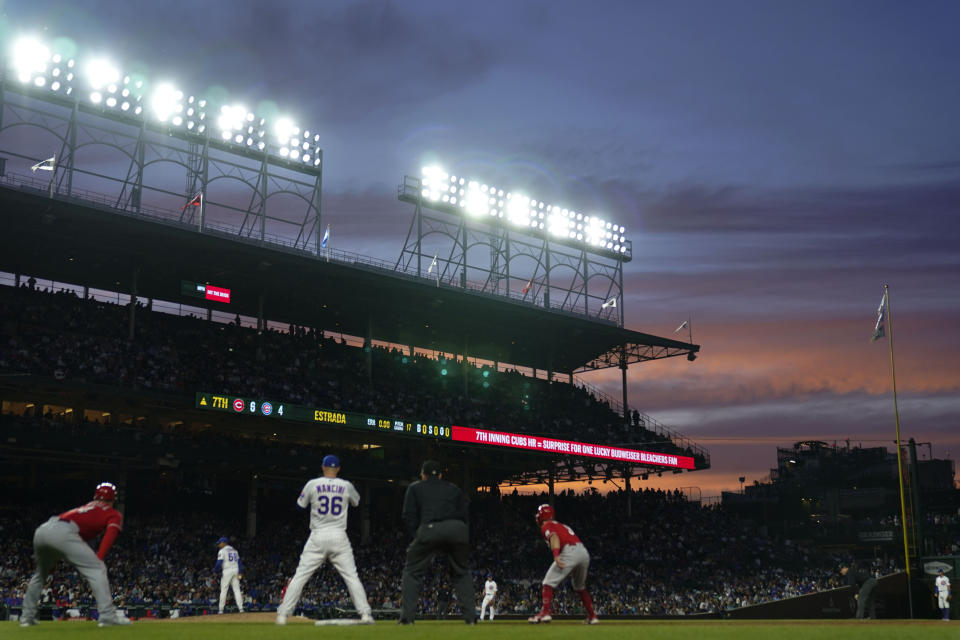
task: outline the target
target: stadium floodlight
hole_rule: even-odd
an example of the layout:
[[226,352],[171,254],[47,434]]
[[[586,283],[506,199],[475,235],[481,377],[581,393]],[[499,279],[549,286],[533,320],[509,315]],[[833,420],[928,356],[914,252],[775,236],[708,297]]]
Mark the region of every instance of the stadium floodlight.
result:
[[175,114],[181,113],[183,109],[182,99],[184,94],[170,83],[161,83],[155,89],[151,97],[151,106],[154,114],[161,122],[165,122]]
[[238,135],[242,141],[243,136],[242,131],[244,130],[247,119],[248,111],[243,105],[223,105],[220,110],[220,114],[218,118],[217,123],[221,131],[221,135],[224,140],[236,139]]
[[480,184],[472,180],[468,185],[465,194],[461,200],[461,204],[467,213],[478,216],[486,215],[488,210],[488,197],[481,190]]
[[120,80],[120,72],[114,65],[104,58],[97,58],[89,62],[86,69],[86,78],[93,89],[106,89],[111,93],[117,93],[117,84]]
[[51,60],[51,52],[42,42],[30,36],[26,36],[16,41],[13,46],[12,57],[12,66],[18,79],[25,84],[33,81],[35,76],[41,76],[46,73],[47,66]]
[[[235,146],[281,158],[293,163],[316,167],[321,165],[320,135],[296,126],[290,117],[263,118],[239,105],[208,105],[206,101],[185,94],[168,82],[154,85],[140,74],[124,74],[123,68],[103,57],[94,58],[78,66],[73,58],[63,56],[64,51],[54,51],[36,37],[25,36],[15,40],[5,55],[13,76],[33,91],[48,91],[92,105],[103,112],[116,111],[118,116],[155,118],[171,129],[177,128],[194,135],[216,136],[219,144]],[[73,55],[72,46],[68,54]]]
[[279,141],[285,142],[295,135],[296,128],[292,120],[288,117],[281,117],[274,123],[274,134]]
[[574,246],[582,246],[591,250],[629,260],[631,249],[625,235],[625,228],[597,215],[589,215],[532,198],[523,193],[507,191],[498,187],[449,173],[437,165],[423,167],[420,182],[420,198],[432,207],[455,214],[468,214],[472,217],[481,217],[496,225],[502,220],[531,233],[544,235]]

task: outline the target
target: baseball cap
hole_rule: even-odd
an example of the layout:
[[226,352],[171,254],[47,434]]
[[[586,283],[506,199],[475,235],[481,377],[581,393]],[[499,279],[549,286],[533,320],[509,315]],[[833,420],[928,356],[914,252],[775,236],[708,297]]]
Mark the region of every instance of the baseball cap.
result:
[[421,470],[421,474],[429,476],[438,476],[442,472],[442,468],[439,462],[432,460],[426,460],[422,465]]
[[335,455],[329,454],[331,455],[327,455],[323,458],[322,465],[324,467],[328,467],[335,468],[340,467],[340,463],[339,458]]
[[226,537],[221,537],[217,540],[217,544],[226,543],[228,542],[228,538]]

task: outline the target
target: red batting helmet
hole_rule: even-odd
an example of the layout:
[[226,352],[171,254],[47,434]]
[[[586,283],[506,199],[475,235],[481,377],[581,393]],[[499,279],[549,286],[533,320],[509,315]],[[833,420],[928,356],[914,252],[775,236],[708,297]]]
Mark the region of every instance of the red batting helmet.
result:
[[107,482],[103,482],[97,485],[93,499],[98,500],[111,502],[116,499],[116,487],[114,484]]
[[548,504],[543,504],[538,507],[535,517],[535,520],[538,525],[542,525],[544,522],[555,519],[555,513],[553,507]]

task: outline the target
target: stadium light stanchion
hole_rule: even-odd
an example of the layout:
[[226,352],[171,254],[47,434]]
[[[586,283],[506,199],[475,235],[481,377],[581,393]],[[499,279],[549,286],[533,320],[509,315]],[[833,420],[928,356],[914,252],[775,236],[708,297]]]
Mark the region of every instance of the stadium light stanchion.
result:
[[625,236],[626,228],[596,214],[587,214],[532,198],[519,191],[512,191],[449,173],[437,166],[422,167],[419,179],[420,199],[431,208],[494,226],[510,228],[622,261],[629,261],[632,257],[632,244]]
[[[122,65],[103,57],[90,56],[65,46],[62,38],[49,45],[36,36],[23,35],[12,39],[10,47],[2,53],[6,69],[5,80],[12,90],[35,99],[56,103],[73,102],[75,111],[129,124],[133,121],[192,144],[199,144],[197,137],[203,139],[202,156],[207,159],[208,142],[229,153],[271,159],[262,171],[269,173],[268,165],[279,165],[282,169],[308,174],[316,178],[314,189],[319,190],[319,174],[322,169],[320,134],[301,127],[288,115],[278,115],[269,112],[257,114],[238,103],[216,104],[178,89],[172,82],[156,79],[152,81],[136,71],[127,72]],[[71,146],[64,154],[60,163],[65,171],[68,196],[74,169],[74,150]],[[200,187],[208,188],[205,176]],[[205,204],[200,215],[205,220]],[[319,222],[319,204],[315,208]]]

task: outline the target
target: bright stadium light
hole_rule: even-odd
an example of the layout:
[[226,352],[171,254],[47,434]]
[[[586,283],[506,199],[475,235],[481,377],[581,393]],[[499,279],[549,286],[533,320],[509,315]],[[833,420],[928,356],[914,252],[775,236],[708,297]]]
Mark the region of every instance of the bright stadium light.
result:
[[[88,63],[86,70],[86,78],[93,89],[99,89],[106,88],[111,85],[116,85],[120,79],[120,73],[118,69],[107,60],[103,58],[97,58]],[[115,86],[112,92],[117,92]]]
[[43,75],[51,58],[50,50],[38,40],[30,36],[19,39],[13,46],[12,59],[12,65],[18,79],[24,83],[30,83],[35,74]]
[[162,122],[166,122],[171,116],[182,111],[183,106],[182,103],[183,93],[168,83],[161,83],[156,88],[151,98],[151,107],[155,116]]
[[530,209],[529,205],[530,201],[527,197],[519,194],[508,194],[509,203],[507,206],[507,211],[508,219],[513,223],[519,226],[529,226],[530,220]]
[[569,215],[558,207],[553,207],[553,210],[548,219],[547,229],[551,235],[559,237],[568,237],[572,224]]
[[142,74],[125,72],[124,68],[103,57],[83,58],[84,64],[76,65],[72,48],[67,56],[61,45],[54,44],[61,51],[54,51],[35,36],[24,36],[12,41],[13,45],[5,53],[10,77],[15,77],[32,91],[41,90],[93,104],[104,111],[112,110],[125,117],[150,117],[194,135],[216,137],[218,144],[233,146],[283,159],[287,162],[317,168],[323,164],[319,133],[297,127],[290,117],[263,117],[238,105],[224,104],[208,105],[206,100],[191,96],[185,100],[185,94],[168,83],[153,84]]
[[285,141],[292,137],[295,126],[292,120],[287,117],[281,117],[274,123],[274,134],[278,140]]
[[242,129],[247,111],[242,105],[223,105],[220,110],[220,115],[218,119],[218,126],[223,130],[227,130],[232,131]]
[[631,246],[625,235],[625,227],[596,215],[588,215],[529,197],[523,193],[506,191],[498,187],[448,173],[437,165],[422,167],[419,189],[419,198],[432,207],[452,213],[481,217],[491,224],[500,225],[502,220],[530,233],[556,239],[570,245],[583,247],[603,254],[612,254],[619,259],[631,260]]
[[486,215],[488,210],[487,195],[481,191],[480,185],[476,182],[472,180],[467,186],[466,192],[464,196],[461,200],[461,206],[469,213],[477,216]]

